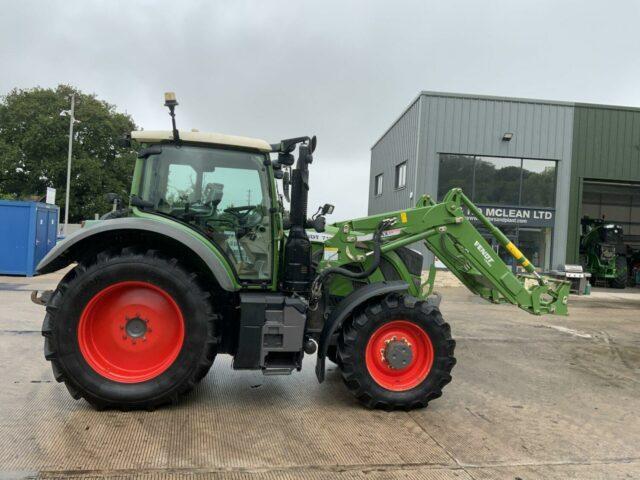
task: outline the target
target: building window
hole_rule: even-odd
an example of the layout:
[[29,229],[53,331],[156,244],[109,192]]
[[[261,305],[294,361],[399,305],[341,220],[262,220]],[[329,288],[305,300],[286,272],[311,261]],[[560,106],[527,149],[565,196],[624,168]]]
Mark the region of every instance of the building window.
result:
[[556,180],[556,161],[532,160],[524,159],[522,166],[522,178],[521,205],[531,205],[554,208],[555,204]]
[[[438,185],[438,198],[441,200],[451,188],[462,188],[464,192],[493,223],[513,242],[518,245],[527,258],[539,269],[548,270],[551,264],[551,249],[553,233],[556,183],[556,161],[452,154],[440,154]],[[476,221],[470,219],[504,262],[515,270],[517,266],[511,255],[493,236]]]
[[521,159],[485,157],[476,157],[474,176],[474,180],[473,201],[477,203],[496,205],[520,205]]
[[375,176],[374,183],[374,195],[376,196],[380,196],[383,192],[383,174],[380,174]]
[[462,188],[465,193],[473,202],[481,204],[555,208],[556,174],[556,161],[450,154],[440,154],[438,189],[438,198],[442,199],[451,188]]
[[395,166],[395,188],[398,189],[404,188],[406,185],[406,179],[407,163],[406,161],[402,163]]

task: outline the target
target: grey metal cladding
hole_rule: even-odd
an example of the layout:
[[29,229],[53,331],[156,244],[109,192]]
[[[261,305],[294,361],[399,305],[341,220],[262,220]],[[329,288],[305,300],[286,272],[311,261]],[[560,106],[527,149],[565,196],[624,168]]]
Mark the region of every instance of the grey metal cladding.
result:
[[139,230],[152,232],[169,237],[185,245],[201,258],[209,268],[223,289],[229,291],[238,290],[233,284],[221,260],[205,245],[192,235],[164,223],[147,219],[133,218],[120,218],[122,219],[105,220],[96,225],[76,231],[66,239],[55,246],[40,262],[37,267],[38,273],[47,273],[68,265],[73,259],[56,266],[55,262],[75,245],[93,236],[112,231],[123,230]]
[[[371,150],[371,165],[370,174],[368,212],[372,214],[408,208],[411,204],[408,193],[414,189],[415,169],[416,165],[419,118],[419,98],[413,102],[398,120],[383,136]],[[405,188],[397,190],[394,187],[395,166],[407,160],[407,184]],[[374,196],[374,179],[378,174],[383,174],[383,193],[379,196]]]
[[[554,264],[564,263],[567,232],[569,193],[568,185],[570,179],[574,108],[570,103],[432,92],[423,92],[372,148],[369,214],[406,208],[414,205],[418,197],[423,194],[437,195],[437,183],[440,153],[452,153],[557,160],[556,220],[553,244]],[[406,156],[409,161],[406,190],[393,191],[393,166]],[[385,173],[383,195],[373,198],[373,179],[379,171]],[[417,151],[418,164],[417,177],[413,179],[415,155],[411,151]],[[508,142],[502,141],[503,133],[514,133],[512,140]],[[415,182],[415,192],[410,180],[410,176]],[[414,191],[413,200],[408,197]]]

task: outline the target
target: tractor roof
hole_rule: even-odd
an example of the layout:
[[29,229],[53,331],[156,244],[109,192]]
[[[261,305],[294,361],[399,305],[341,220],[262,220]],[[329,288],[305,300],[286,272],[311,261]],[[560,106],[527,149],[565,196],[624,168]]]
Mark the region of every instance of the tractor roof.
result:
[[[179,131],[180,140],[187,142],[202,143],[255,149],[264,152],[269,152],[272,150],[269,143],[261,139],[215,133],[191,131]],[[131,132],[131,138],[143,143],[153,143],[173,140],[173,134],[171,130],[161,131],[145,131],[135,131]]]

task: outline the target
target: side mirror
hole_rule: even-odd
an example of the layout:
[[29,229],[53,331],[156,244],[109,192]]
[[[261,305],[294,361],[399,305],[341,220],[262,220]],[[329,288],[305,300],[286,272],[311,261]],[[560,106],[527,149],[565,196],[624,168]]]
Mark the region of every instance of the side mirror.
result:
[[310,140],[310,153],[313,153],[315,150],[317,146],[317,137],[314,135]]
[[289,203],[290,201],[290,186],[291,182],[290,175],[289,171],[285,171],[283,174],[283,193],[285,198]]
[[281,170],[274,170],[274,177],[277,179],[283,179],[284,175],[284,172]]
[[293,154],[289,153],[279,153],[278,156],[278,162],[280,165],[291,166],[295,163],[295,158]]
[[332,214],[334,210],[334,205],[330,204],[325,204],[322,208],[321,215],[325,215]]

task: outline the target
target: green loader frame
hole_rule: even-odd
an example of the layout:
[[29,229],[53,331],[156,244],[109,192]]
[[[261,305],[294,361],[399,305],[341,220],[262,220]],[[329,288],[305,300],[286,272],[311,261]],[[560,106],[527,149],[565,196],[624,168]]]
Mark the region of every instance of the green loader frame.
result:
[[[532,264],[512,242],[495,226],[482,213],[461,190],[456,188],[448,192],[440,203],[435,203],[429,195],[422,196],[415,208],[336,223],[336,234],[324,244],[326,248],[335,248],[339,256],[320,262],[320,270],[331,266],[351,264],[355,261],[366,263],[371,251],[371,247],[359,248],[363,238],[369,238],[381,221],[391,219],[393,227],[383,241],[381,251],[385,254],[401,247],[422,242],[472,292],[493,303],[509,302],[535,315],[548,314],[567,315],[570,283],[539,275]],[[528,273],[515,275],[512,270],[495,252],[467,217],[465,208],[483,225]],[[426,282],[420,284],[410,283],[410,293],[418,297],[424,297],[432,294],[436,270],[432,264]]]

